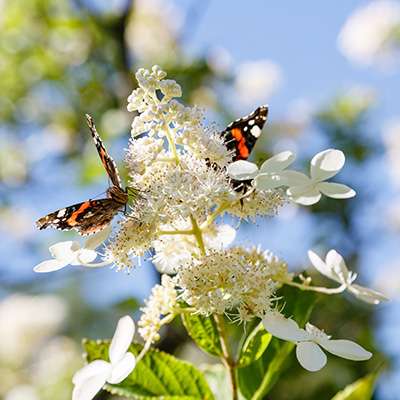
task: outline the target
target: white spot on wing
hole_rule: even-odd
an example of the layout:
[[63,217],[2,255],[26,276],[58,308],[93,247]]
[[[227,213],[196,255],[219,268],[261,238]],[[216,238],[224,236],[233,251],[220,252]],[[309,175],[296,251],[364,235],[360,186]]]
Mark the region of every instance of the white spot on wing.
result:
[[61,218],[65,215],[66,209],[66,208],[59,210],[58,214],[57,212],[57,217],[60,218]]
[[256,125],[251,128],[251,134],[256,138],[258,138],[259,137],[261,133],[261,129]]

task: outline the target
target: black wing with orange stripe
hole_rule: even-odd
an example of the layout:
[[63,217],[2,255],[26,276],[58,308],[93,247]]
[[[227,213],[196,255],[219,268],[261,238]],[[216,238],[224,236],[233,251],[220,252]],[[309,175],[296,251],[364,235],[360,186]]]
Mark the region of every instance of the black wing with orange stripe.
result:
[[89,200],[85,202],[76,204],[56,211],[42,218],[36,222],[36,226],[41,230],[49,227],[53,227],[60,230],[67,230],[76,229],[81,234],[92,234],[102,229],[108,225],[114,217],[124,206],[116,202],[112,199],[107,198],[105,199]]
[[225,137],[225,144],[228,149],[235,151],[232,161],[245,160],[249,157],[251,151],[260,135],[268,115],[268,106],[263,106],[258,108],[252,114],[236,120],[227,127],[222,133]]
[[119,175],[116,165],[112,157],[108,155],[108,154],[98,133],[96,129],[92,118],[86,113],[86,118],[97,150],[101,160],[111,181],[114,186],[117,186],[122,189],[121,181]]
[[85,115],[96,147],[102,162],[112,183],[111,187],[107,189],[107,198],[103,199],[90,200],[67,207],[54,212],[40,219],[36,222],[36,226],[40,229],[51,227],[62,230],[67,230],[76,229],[78,233],[83,235],[95,233],[107,226],[118,212],[123,210],[128,202],[128,194],[122,187],[117,168],[113,160],[108,154],[97,132],[92,119],[89,115]]

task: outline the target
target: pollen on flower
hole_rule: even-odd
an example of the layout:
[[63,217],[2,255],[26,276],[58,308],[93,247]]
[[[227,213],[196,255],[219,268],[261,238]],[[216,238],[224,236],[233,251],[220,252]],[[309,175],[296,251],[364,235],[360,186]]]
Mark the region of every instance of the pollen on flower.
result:
[[[200,257],[200,251],[195,236],[187,233],[193,229],[190,219],[180,221],[176,220],[173,226],[175,230],[175,234],[162,234],[163,230],[165,232],[171,231],[171,225],[168,224],[160,226],[160,231],[159,239],[153,245],[155,254],[152,260],[159,272],[171,274],[178,272],[182,266],[190,262],[193,256]],[[211,249],[222,249],[231,244],[235,237],[236,233],[235,229],[227,225],[216,226],[214,222],[205,228],[202,233],[204,246],[206,250]],[[183,234],[176,234],[181,231]]]
[[207,132],[201,127],[197,126],[193,126],[183,130],[177,138],[176,143],[183,146],[187,150],[189,154],[209,160],[209,163],[215,163],[221,167],[227,167],[232,160],[233,151],[226,147],[224,138],[217,132],[213,131]]
[[132,175],[142,175],[146,173],[146,168],[156,161],[158,157],[162,154],[164,150],[163,145],[163,140],[150,137],[145,137],[137,139],[131,140],[129,151],[124,159],[127,161],[131,176]]
[[112,241],[111,239],[105,249],[105,253],[103,257],[103,260],[113,264],[117,267],[117,271],[121,270],[128,273],[131,268],[136,268],[132,258],[136,257],[145,257],[145,254],[152,245],[153,241],[157,239],[156,229],[154,225],[148,224],[132,217],[128,217],[127,219],[119,222],[120,230],[115,233]]
[[143,173],[129,173],[141,193],[142,199],[147,202],[141,216],[146,222],[156,221],[162,224],[172,223],[172,228],[177,220],[185,220],[191,215],[200,222],[205,219],[207,215],[218,200],[225,197],[230,190],[224,171],[211,169],[206,160],[179,153],[180,165],[167,161],[157,161],[147,167]]
[[[243,218],[246,222],[250,218],[254,223],[256,217],[272,217],[278,213],[278,208],[287,202],[287,197],[281,189],[276,189],[272,190],[254,190],[244,197],[241,197],[241,201],[233,202],[229,209],[227,211],[232,217],[236,216],[240,222]],[[239,196],[236,191],[232,196]]]
[[276,268],[270,264],[278,264],[274,257],[262,257],[254,263],[254,253],[251,258],[248,251],[243,247],[234,247],[226,251],[211,251],[197,260],[192,260],[192,262],[179,270],[177,277],[177,284],[181,290],[181,298],[197,309],[199,313],[207,315],[214,313],[218,314],[230,312],[235,306],[239,307],[238,320],[243,321],[249,320],[249,313],[261,318],[267,309],[269,310],[274,299],[274,291],[277,286],[270,274]]
[[292,281],[294,277],[294,273],[288,273],[288,266],[286,262],[273,255],[271,251],[267,250],[263,251],[261,249],[261,245],[257,246],[253,246],[246,248],[246,256],[248,260],[251,264],[265,269],[265,271],[273,280],[278,279],[277,287],[281,287],[280,281],[288,282]]
[[161,338],[158,332],[162,325],[162,316],[166,316],[169,315],[174,316],[176,308],[176,299],[178,294],[175,288],[175,281],[167,275],[162,275],[161,280],[161,285],[159,284],[155,285],[152,290],[152,295],[150,295],[149,299],[145,301],[146,306],[140,309],[143,313],[138,323],[139,327],[138,331],[142,338],[147,340],[151,337],[153,341],[157,341]]

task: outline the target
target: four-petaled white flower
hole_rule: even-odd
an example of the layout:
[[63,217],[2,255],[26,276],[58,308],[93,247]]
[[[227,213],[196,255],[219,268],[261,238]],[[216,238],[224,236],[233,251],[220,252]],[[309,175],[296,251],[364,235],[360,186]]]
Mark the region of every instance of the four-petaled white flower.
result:
[[335,175],[341,170],[345,162],[345,157],[342,151],[333,149],[329,149],[315,155],[312,160],[310,168],[311,178],[302,173],[295,171],[283,171],[279,174],[281,179],[283,180],[282,184],[288,186],[287,193],[292,201],[304,205],[311,205],[317,203],[321,197],[321,193],[331,198],[340,199],[350,198],[355,196],[355,191],[346,185],[329,182],[322,182]]
[[269,312],[263,317],[263,324],[266,330],[274,336],[284,340],[290,341],[296,344],[296,355],[298,360],[302,367],[309,371],[317,371],[323,368],[327,361],[327,357],[320,347],[333,354],[346,359],[357,361],[368,360],[373,355],[354,342],[347,340],[330,340],[331,336],[326,335],[325,333],[309,323],[306,324],[306,329],[301,329],[295,321],[291,319],[286,319],[282,314]]
[[317,271],[329,278],[343,285],[346,289],[348,291],[361,300],[371,304],[379,304],[380,301],[388,301],[389,299],[382,294],[376,291],[353,283],[357,276],[357,274],[348,270],[343,257],[334,250],[330,250],[327,254],[325,262],[316,254],[309,249],[308,255],[311,262]]
[[264,190],[273,189],[284,184],[280,176],[281,171],[291,164],[296,155],[289,151],[285,151],[276,155],[265,161],[259,169],[256,164],[242,160],[237,161],[229,165],[227,171],[231,178],[238,180],[252,180],[252,185],[260,190]]
[[75,387],[73,391],[72,400],[89,400],[93,399],[99,390],[103,387],[106,382],[113,384],[119,383],[129,376],[135,367],[136,363],[136,358],[132,353],[127,351],[132,341],[135,329],[134,323],[131,317],[127,315],[119,320],[116,330],[110,345],[109,352],[110,362],[102,360],[95,360],[90,363],[75,373],[73,380]]
[[112,228],[109,225],[108,227],[90,237],[86,242],[82,248],[79,242],[75,241],[66,241],[57,243],[51,246],[49,249],[54,259],[45,261],[37,265],[34,269],[34,271],[40,273],[56,271],[70,264],[73,265],[81,265],[90,266],[88,263],[92,262],[98,255],[95,249],[109,237]]

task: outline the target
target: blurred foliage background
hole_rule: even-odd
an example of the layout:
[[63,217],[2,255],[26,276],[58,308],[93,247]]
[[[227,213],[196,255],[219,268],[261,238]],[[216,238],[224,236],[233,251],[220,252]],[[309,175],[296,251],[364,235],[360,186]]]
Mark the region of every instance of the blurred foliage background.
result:
[[[260,241],[264,249],[270,248],[289,263],[292,270],[301,271],[307,267],[306,250],[313,247],[321,256],[333,247],[345,257],[350,270],[361,272],[359,282],[396,298],[392,305],[372,308],[346,296],[321,297],[310,321],[335,337],[354,340],[375,354],[369,362],[357,363],[329,357],[329,363],[322,371],[312,374],[302,370],[292,356],[280,381],[267,399],[327,399],[356,379],[383,366],[375,399],[395,399],[399,389],[397,377],[400,372],[400,350],[396,341],[400,327],[398,322],[399,257],[397,252],[400,225],[398,187],[399,120],[377,121],[383,103],[380,98],[378,72],[372,77],[377,86],[354,85],[343,86],[323,95],[323,100],[311,102],[302,93],[286,93],[293,101],[288,105],[273,101],[275,92],[281,87],[283,73],[275,60],[270,60],[269,41],[260,35],[264,28],[241,16],[240,7],[251,7],[254,18],[263,1],[253,1],[250,6],[240,4],[234,21],[218,15],[220,30],[237,32],[256,47],[235,62],[227,50],[219,46],[217,39],[206,48],[194,50],[197,32],[208,17],[213,2],[131,1],[47,0],[0,2],[0,183],[1,251],[0,274],[0,398],[7,400],[68,399],[72,389],[71,376],[82,366],[80,338],[111,337],[119,315],[136,313],[158,276],[148,261],[127,276],[110,271],[71,269],[44,276],[34,275],[32,268],[47,257],[47,247],[59,240],[76,240],[76,233],[36,232],[33,221],[52,211],[94,196],[105,190],[106,177],[86,128],[85,113],[92,115],[103,140],[122,171],[123,148],[127,146],[132,117],[126,110],[126,99],[135,87],[134,73],[137,68],[159,65],[182,86],[184,95],[182,101],[191,107],[196,102],[207,109],[206,117],[209,122],[217,120],[222,127],[265,102],[269,102],[272,115],[251,157],[259,162],[279,151],[290,149],[297,154],[296,167],[303,170],[314,154],[327,148],[340,148],[346,155],[346,166],[337,180],[354,188],[359,196],[348,201],[325,199],[307,210],[290,204],[277,219],[261,222],[259,227],[243,225],[240,238]],[[179,321],[163,332],[160,348],[195,362],[213,362],[187,341]],[[303,46],[302,51],[310,64],[316,61]],[[316,276],[316,283],[330,285]],[[266,1],[263,6],[267,11],[272,5]]]

